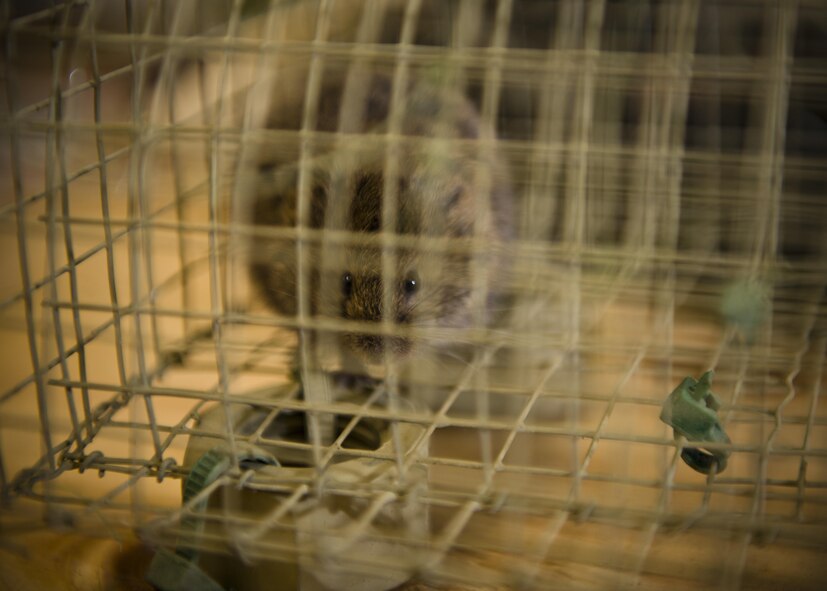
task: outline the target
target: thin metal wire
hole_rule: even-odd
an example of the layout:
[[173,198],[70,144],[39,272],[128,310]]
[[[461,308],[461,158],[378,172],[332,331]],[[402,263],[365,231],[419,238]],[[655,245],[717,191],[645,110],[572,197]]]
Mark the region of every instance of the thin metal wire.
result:
[[[130,169],[128,175],[128,210],[132,217],[142,218],[148,211],[142,177],[144,154],[141,132],[139,128],[133,140],[133,147],[130,151]],[[132,96],[132,116],[134,122],[140,123],[143,118],[140,106],[145,72],[141,64],[145,48],[140,51],[135,42],[139,35],[136,29],[134,7],[132,0],[125,0],[126,27],[133,41],[129,46],[133,77]],[[148,260],[150,252],[142,248],[142,242],[148,239],[138,227],[129,232],[127,237],[129,245],[130,298],[133,305],[143,301],[141,293],[143,284],[141,270],[142,252]],[[145,387],[150,387],[149,370],[146,359],[148,351],[145,347],[144,329],[141,314],[136,310],[133,314],[133,344],[137,365],[138,380]],[[159,435],[153,431],[152,436],[155,457],[160,457],[161,453]],[[146,396],[143,401],[148,415],[154,419],[155,414],[151,397]],[[142,34],[147,34],[152,20],[148,19]],[[131,443],[137,454],[137,443],[132,436]],[[151,314],[152,323],[157,318]],[[155,7],[151,4],[150,11]],[[135,407],[131,406],[133,413]]]
[[[67,143],[65,134],[59,131],[55,135],[55,144],[58,182],[60,186],[60,211],[64,217],[70,217],[69,187],[67,179]],[[78,278],[76,272],[76,267],[71,265],[74,261],[74,244],[71,225],[63,224],[63,241],[66,258],[70,265],[69,286],[71,301],[75,303],[79,302]],[[77,358],[79,379],[83,383],[87,382],[87,357],[85,347],[80,345],[77,352]],[[92,412],[88,389],[82,386],[81,393],[84,421],[88,429]],[[58,48],[55,62],[52,67],[55,78],[55,88],[59,89],[60,85],[57,78],[63,67],[61,62],[67,59],[64,54],[65,47],[61,44]],[[74,341],[79,344],[85,342],[80,315],[76,309],[72,311],[73,317]],[[64,346],[59,323],[59,311],[55,310],[56,320],[55,325],[60,357],[64,357]],[[65,105],[60,101],[58,90],[55,102],[56,122],[62,120],[66,111]],[[49,214],[51,220],[56,214],[58,210],[53,197]],[[71,407],[75,406],[72,391],[67,391],[67,400]],[[61,26],[65,29],[68,25],[68,10]],[[76,411],[72,407],[69,411],[75,421]],[[55,226],[50,223],[50,230],[54,231]]]
[[[53,447],[44,379],[41,369],[40,353],[37,344],[37,333],[35,324],[34,301],[31,285],[30,268],[25,220],[25,198],[22,175],[22,158],[19,135],[13,131],[9,137],[15,205],[16,229],[19,265],[21,277],[22,297],[24,304],[28,346],[33,378],[36,388],[38,415],[40,422],[40,432],[45,450],[49,469],[53,471],[57,468],[55,457],[52,453]],[[19,101],[20,92],[16,72],[10,69],[6,77],[6,93],[9,106],[13,112]],[[15,55],[14,35],[10,34],[6,38],[5,53],[8,58]],[[7,19],[10,8],[6,6],[3,17]],[[4,481],[8,480],[5,473]]]
[[[174,189],[174,200],[176,211],[176,220],[182,223],[185,219],[185,208],[186,202],[182,176],[185,159],[182,153],[183,149],[176,130],[179,115],[176,109],[175,95],[172,91],[171,81],[174,75],[175,52],[171,51],[165,53],[161,69],[163,78],[159,81],[159,88],[169,88],[167,107],[169,111],[170,141],[170,155]],[[185,310],[192,308],[191,287],[188,274],[183,274],[181,278],[181,307]],[[177,232],[178,238],[178,249],[179,265],[182,270],[187,267],[188,251],[184,233],[180,227]],[[186,3],[177,4],[170,31],[176,32],[182,25],[182,21],[188,16],[185,9]],[[182,317],[182,327],[184,334],[191,334],[191,324],[188,318]],[[204,126],[208,125],[206,119],[207,113],[203,112]]]
[[[314,51],[310,61],[304,96],[304,108],[300,131],[299,172],[297,187],[296,224],[300,230],[309,227],[311,200],[311,159],[317,149],[306,133],[316,128],[317,110],[320,99],[323,69],[325,64],[323,55]],[[317,374],[310,333],[300,330],[297,361],[300,369],[301,381],[306,387],[309,400],[315,402],[325,402],[331,399],[328,381]],[[299,234],[296,243],[296,288],[297,318],[301,327],[310,316],[311,298],[308,287],[311,281],[309,255],[306,243]],[[327,416],[311,413],[308,418],[308,435],[312,443],[314,466],[320,466],[322,446],[328,443],[332,437],[330,422],[332,415]],[[313,47],[323,47],[328,38],[331,25],[332,0],[322,0],[318,11],[313,38]],[[323,482],[320,471],[319,489]]]

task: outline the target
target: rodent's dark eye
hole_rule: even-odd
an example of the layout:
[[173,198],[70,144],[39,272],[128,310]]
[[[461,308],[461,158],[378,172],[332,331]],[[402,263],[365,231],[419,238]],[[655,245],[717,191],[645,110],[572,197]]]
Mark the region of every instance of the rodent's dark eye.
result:
[[421,283],[417,274],[413,273],[407,276],[403,281],[402,285],[404,292],[408,297],[416,293],[419,289]]
[[450,209],[457,205],[463,193],[461,187],[457,187],[449,197],[447,204],[449,209]]
[[347,298],[351,295],[353,288],[353,277],[350,272],[345,272],[342,276],[341,281],[341,286],[342,292]]

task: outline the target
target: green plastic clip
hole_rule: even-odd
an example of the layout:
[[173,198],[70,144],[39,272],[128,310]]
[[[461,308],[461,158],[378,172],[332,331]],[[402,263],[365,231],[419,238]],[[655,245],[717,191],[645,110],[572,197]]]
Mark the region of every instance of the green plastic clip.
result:
[[738,328],[748,344],[752,343],[757,335],[760,328],[766,321],[771,311],[771,291],[765,282],[755,279],[743,279],[732,282],[723,290],[720,305],[720,312],[728,323]]
[[[698,380],[687,376],[676,389],[672,392],[664,403],[660,417],[662,421],[672,427],[676,439],[683,435],[692,444],[715,443],[731,443],[729,438],[720,424],[716,412],[720,407],[719,401],[710,390],[713,371],[708,371]],[[720,473],[725,469],[730,451],[723,449],[708,450],[699,446],[683,447],[681,457],[690,467],[703,474]]]
[[207,591],[225,591],[223,587],[202,570],[196,563],[176,553],[163,548],[159,548],[152,560],[146,576],[147,581],[152,584],[154,588],[160,591],[188,591],[192,590]]
[[[185,533],[184,538],[174,553],[161,547],[155,554],[147,572],[146,578],[158,591],[187,591],[195,589],[202,591],[224,591],[223,587],[198,566],[198,553],[195,548],[204,528],[204,520],[196,515],[207,510],[208,499],[203,499],[192,508],[196,514],[184,517],[181,524]],[[184,504],[188,502],[208,486],[226,473],[232,467],[232,455],[223,446],[216,446],[200,457],[193,466],[183,485],[182,495]],[[238,461],[242,468],[251,468],[278,464],[275,458],[253,448],[239,452]]]

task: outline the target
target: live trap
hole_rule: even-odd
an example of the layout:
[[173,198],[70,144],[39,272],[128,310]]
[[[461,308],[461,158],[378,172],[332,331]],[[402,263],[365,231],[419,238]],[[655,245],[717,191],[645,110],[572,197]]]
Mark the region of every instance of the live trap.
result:
[[[3,584],[25,579],[35,588],[116,588],[153,583],[160,589],[619,588],[823,588],[827,527],[827,411],[821,397],[827,340],[825,320],[827,185],[827,10],[820,1],[429,1],[25,2],[2,2],[3,79],[0,217],[2,232],[0,459]],[[437,75],[467,96],[494,137],[467,142],[475,151],[496,148],[506,163],[515,198],[515,237],[501,246],[510,260],[501,280],[511,305],[497,322],[421,330],[418,338],[458,341],[462,350],[439,348],[397,373],[390,362],[365,372],[322,359],[301,333],[350,330],[345,321],[300,309],[288,316],[264,307],[247,279],[251,237],[264,234],[289,242],[340,248],[364,236],[261,227],[249,218],[249,174],[262,151],[299,155],[361,149],[359,134],[319,132],[306,115],[326,78],[359,68],[375,68],[393,82]],[[151,550],[130,576],[100,561],[90,573],[53,561],[59,540],[116,540]],[[428,248],[482,252],[488,245],[473,240],[428,244]],[[299,115],[290,126],[267,125],[270,112],[293,107]],[[389,132],[374,134],[380,143],[427,141]],[[485,265],[477,265],[471,280],[487,284]],[[299,300],[312,288],[298,281]]]

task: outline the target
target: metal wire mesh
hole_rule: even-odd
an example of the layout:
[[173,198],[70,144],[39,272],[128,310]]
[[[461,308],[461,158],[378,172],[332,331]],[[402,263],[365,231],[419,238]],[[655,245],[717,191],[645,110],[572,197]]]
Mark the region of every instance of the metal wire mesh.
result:
[[[665,587],[822,588],[827,513],[827,416],[820,398],[825,360],[825,203],[827,10],[818,1],[697,1],[299,2],[226,2],[2,3],[4,85],[0,201],[2,240],[0,443],[3,538],[46,526],[100,537],[134,536],[153,547],[185,548],[229,588],[259,588],[277,576],[308,589],[361,575],[378,585],[526,588]],[[396,83],[439,73],[469,98],[498,139],[465,141],[478,154],[496,147],[509,169],[517,204],[516,238],[502,245],[511,262],[501,281],[515,304],[498,326],[430,327],[417,336],[464,342],[466,356],[433,354],[405,370],[367,378],[324,368],[307,334],[353,332],[355,322],[312,312],[308,270],[300,271],[296,313],[276,314],[257,300],[245,267],[258,237],[298,245],[299,268],[316,246],[340,250],[367,240],[364,234],[257,225],[248,213],[263,154],[295,157],[299,179],[325,150],[358,152],[376,140],[389,155],[430,139],[318,130],[312,115],[326,78],[370,66]],[[680,461],[685,442],[659,420],[663,401],[685,375],[697,376],[712,368],[721,421],[731,440],[727,470],[700,476]],[[181,485],[203,453],[216,446],[229,450],[230,465],[203,490],[181,503]],[[430,252],[483,252],[489,246],[480,237],[415,243]],[[252,448],[278,457],[282,467],[241,460]],[[357,328],[380,335],[404,330],[386,321]],[[308,211],[311,188],[298,182],[298,208]],[[405,246],[404,237],[381,234],[383,248]],[[487,268],[477,265],[471,280],[487,285]],[[299,115],[284,124],[267,119],[279,111]]]

